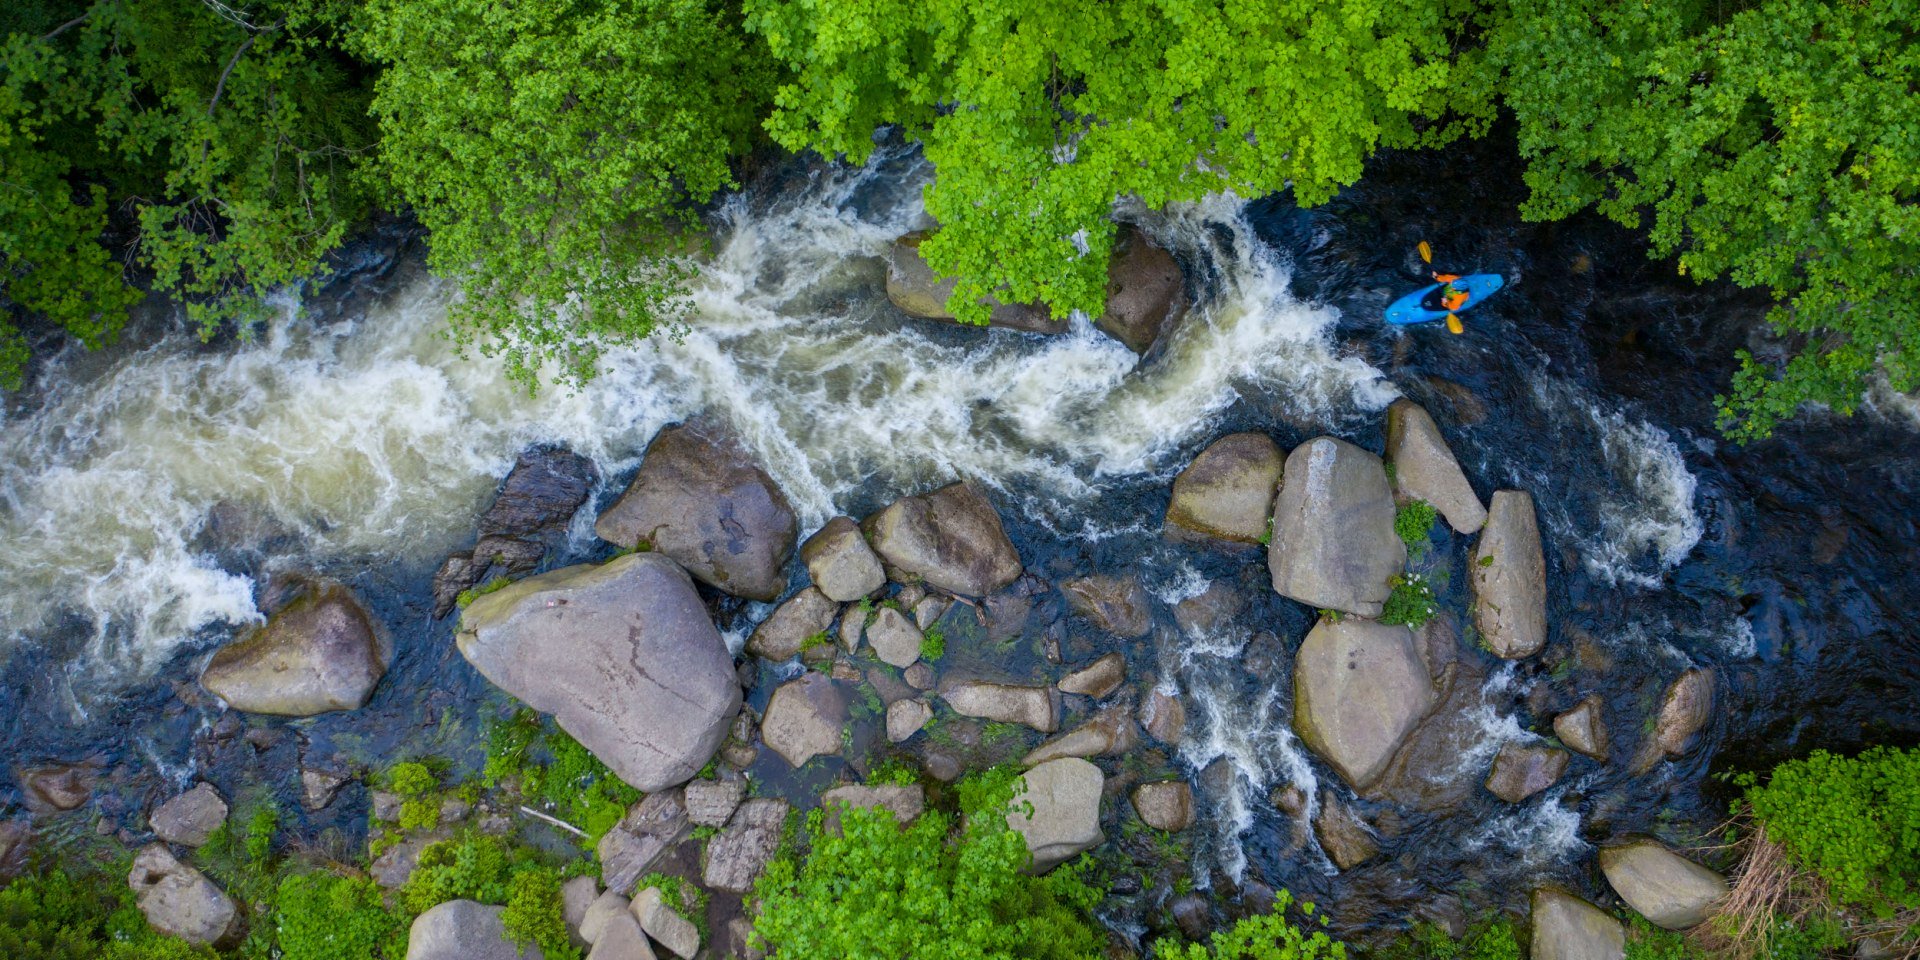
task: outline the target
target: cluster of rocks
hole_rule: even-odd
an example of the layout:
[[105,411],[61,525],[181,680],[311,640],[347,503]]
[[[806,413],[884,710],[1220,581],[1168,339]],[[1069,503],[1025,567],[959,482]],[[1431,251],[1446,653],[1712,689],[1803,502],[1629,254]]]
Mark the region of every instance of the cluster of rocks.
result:
[[[1704,923],[1731,892],[1726,878],[1648,838],[1634,838],[1601,849],[1598,862],[1610,887],[1623,902],[1655,925],[1671,931],[1684,931]],[[1530,898],[1531,956],[1539,960],[1621,960],[1625,955],[1625,927],[1615,916],[1567,891],[1551,887],[1535,889]]]

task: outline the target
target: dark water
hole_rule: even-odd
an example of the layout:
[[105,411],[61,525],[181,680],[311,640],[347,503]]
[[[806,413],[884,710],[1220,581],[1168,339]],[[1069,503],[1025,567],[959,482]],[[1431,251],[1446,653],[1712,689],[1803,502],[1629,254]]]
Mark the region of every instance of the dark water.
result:
[[[1534,493],[1547,546],[1550,639],[1547,654],[1508,668],[1463,643],[1457,652],[1484,680],[1486,755],[1593,691],[1604,695],[1616,761],[1605,766],[1580,758],[1550,791],[1510,807],[1481,790],[1440,816],[1360,803],[1382,835],[1382,855],[1341,875],[1266,794],[1303,774],[1324,788],[1345,789],[1287,736],[1291,658],[1314,613],[1268,590],[1264,557],[1168,544],[1157,535],[1170,473],[1217,436],[1261,429],[1286,448],[1329,430],[1379,451],[1385,417],[1353,412],[1309,417],[1273,380],[1243,384],[1237,399],[1145,472],[1098,474],[1069,463],[1088,485],[1070,495],[1029,476],[1001,478],[996,495],[1030,572],[1051,583],[1080,573],[1135,571],[1159,599],[1151,638],[1119,643],[1066,613],[1057,592],[1038,597],[1028,632],[1004,646],[975,638],[964,606],[944,621],[954,639],[945,669],[1014,679],[1058,677],[1044,655],[1050,631],[1069,665],[1117,648],[1129,655],[1130,677],[1177,677],[1196,744],[1106,764],[1117,777],[1181,773],[1195,778],[1204,818],[1188,853],[1196,882],[1228,917],[1265,886],[1289,888],[1330,908],[1336,933],[1366,941],[1449,899],[1464,914],[1519,908],[1531,883],[1552,879],[1604,900],[1591,852],[1598,843],[1639,831],[1690,844],[1721,822],[1732,795],[1712,774],[1762,768],[1813,749],[1920,743],[1920,585],[1912,574],[1920,435],[1896,414],[1806,415],[1761,444],[1731,445],[1714,430],[1714,401],[1766,303],[1724,284],[1696,285],[1646,257],[1634,234],[1587,216],[1550,226],[1520,222],[1518,164],[1497,141],[1430,155],[1390,155],[1375,162],[1365,181],[1322,208],[1303,212],[1281,197],[1255,202],[1247,215],[1259,237],[1290,261],[1293,295],[1340,310],[1333,340],[1435,414],[1480,494],[1515,486]],[[365,710],[301,721],[241,718],[202,701],[190,681],[205,652],[229,631],[214,627],[151,681],[104,700],[75,696],[71,667],[88,632],[77,622],[53,629],[0,667],[0,712],[11,764],[99,755],[112,769],[96,811],[137,829],[145,808],[197,769],[231,795],[258,789],[291,799],[300,761],[380,770],[399,754],[436,754],[468,770],[479,761],[481,727],[505,702],[457,656],[449,622],[431,619],[431,560],[377,557],[321,564],[365,596],[396,638],[395,665]],[[1417,241],[1432,242],[1443,268],[1505,273],[1510,287],[1468,316],[1468,335],[1385,328],[1372,318],[1420,278]],[[1665,685],[1690,665],[1715,669],[1715,719],[1687,756],[1635,777],[1625,768]],[[417,241],[397,228],[356,249],[351,271],[308,301],[323,323],[352,316],[417,274]],[[1169,603],[1207,581],[1231,585],[1248,603],[1230,625],[1198,638],[1175,627]],[[283,802],[299,835],[333,831],[346,845],[365,833],[366,791],[355,785],[319,815]],[[1448,610],[1464,612],[1467,539],[1440,533],[1420,564],[1436,579]],[[268,583],[300,544],[206,543],[223,567]],[[1151,883],[1115,899],[1109,918],[1129,932],[1165,926],[1169,890]],[[842,760],[791,774],[767,751],[753,771],[765,790],[800,798],[841,774]],[[835,496],[835,507],[859,516],[921,486],[881,469]],[[744,632],[765,609],[713,598],[723,628]],[[1181,252],[1203,300],[1228,265]],[[989,334],[936,327],[924,336],[944,349],[975,349]],[[855,767],[883,756],[872,718],[855,728]],[[751,703],[760,706],[785,668],[761,664]],[[755,187],[774,195],[809,175],[799,164]],[[581,542],[551,565],[605,557],[608,548]],[[1037,735],[985,746],[981,752],[1017,756]],[[1147,849],[1110,816],[1117,850]],[[0,814],[21,803],[10,782],[0,787]],[[620,490],[631,469],[599,490],[601,506]]]

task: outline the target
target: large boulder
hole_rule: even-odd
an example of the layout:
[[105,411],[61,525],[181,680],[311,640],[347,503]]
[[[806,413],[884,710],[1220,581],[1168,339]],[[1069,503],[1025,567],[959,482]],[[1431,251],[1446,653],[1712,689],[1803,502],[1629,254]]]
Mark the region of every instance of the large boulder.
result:
[[129,874],[129,884],[135,896],[137,906],[155,930],[195,945],[215,944],[229,940],[239,931],[240,922],[237,904],[197,869],[179,862],[164,844],[154,843],[143,848],[135,858]]
[[1393,465],[1395,486],[1400,496],[1425,501],[1435,507],[1455,531],[1465,534],[1477,532],[1486,521],[1487,513],[1433,419],[1423,408],[1403,397],[1389,406],[1387,430],[1387,461]]
[[1280,594],[1309,605],[1367,617],[1378,617],[1391,590],[1389,579],[1402,571],[1406,561],[1406,545],[1394,531],[1395,507],[1381,458],[1347,442],[1322,436],[1302,444],[1289,454],[1274,509],[1271,542],[1268,552],[1272,586]]
[[1222,437],[1207,447],[1175,478],[1164,523],[1173,532],[1247,544],[1259,544],[1267,538],[1272,507],[1285,462],[1277,445],[1263,433],[1235,433]]
[[1006,816],[1009,827],[1022,834],[1033,856],[1031,872],[1042,873],[1105,840],[1099,825],[1099,807],[1105,779],[1098,767],[1081,758],[1063,758],[1042,763],[1021,776],[1026,788],[1017,795]]
[[1044,733],[1050,733],[1057,729],[1059,718],[1059,695],[1052,687],[1015,685],[981,681],[966,681],[945,685],[940,692],[941,698],[956,712],[964,716],[1000,722],[1023,724]]
[[1602,848],[1598,861],[1609,883],[1621,898],[1652,923],[1669,930],[1684,930],[1704,922],[1731,891],[1728,883],[1720,874],[1683,857],[1650,839],[1637,839],[1624,844]]
[[1190,828],[1194,821],[1194,802],[1191,788],[1184,780],[1145,782],[1132,789],[1131,800],[1136,812],[1148,826],[1165,831],[1177,832]]
[[481,674],[534,709],[553,714],[558,724],[631,786],[649,793],[690,780],[714,755],[742,701],[731,657],[685,570],[658,553],[634,553],[597,565],[577,565],[524,580],[477,599],[464,613],[456,639],[460,652]]
[[206,843],[211,835],[226,819],[229,807],[210,783],[200,782],[192,789],[167,801],[154,809],[149,817],[149,823],[156,836],[165,841],[197,848]]
[[746,893],[778,852],[789,808],[785,801],[772,798],[756,798],[745,801],[726,827],[707,844],[702,880],[706,887],[733,893]]
[[1152,244],[1137,227],[1126,226],[1121,229],[1109,261],[1105,310],[1096,322],[1097,327],[1138,354],[1145,354],[1184,316],[1188,306],[1185,282],[1178,263],[1169,252]]
[[1072,610],[1108,633],[1125,638],[1143,637],[1151,630],[1152,622],[1147,593],[1133,576],[1091,575],[1072,579],[1061,583],[1061,590]]
[[384,673],[391,656],[391,646],[373,618],[346,587],[331,583],[314,583],[268,619],[265,625],[249,630],[216,652],[200,676],[200,684],[238,711],[300,717],[364,706]]
[[[902,236],[895,241],[889,253],[886,289],[889,299],[904,312],[916,318],[955,321],[954,316],[947,305],[957,284],[957,278],[943,278],[935,274],[919,252],[920,245],[932,234],[924,231],[916,231]],[[1057,334],[1067,330],[1067,320],[1055,320],[1043,304],[1008,304],[989,296],[985,301],[991,305],[989,325],[1034,333]]]
[[476,547],[464,553],[450,555],[433,580],[436,619],[452,611],[461,592],[496,576],[519,577],[533,572],[550,547],[563,539],[571,518],[599,478],[592,460],[561,447],[537,446],[523,452],[504,481],[494,501],[479,521]]
[[1023,573],[1019,555],[1004,529],[999,515],[985,495],[970,482],[961,482],[924,494],[902,498],[867,519],[863,526],[874,549],[899,582],[921,581],[950,593],[979,597],[989,595],[1014,582]]
[[842,731],[850,720],[845,694],[831,678],[821,673],[810,671],[802,677],[788,682],[776,689],[769,701],[761,727],[762,740],[793,767],[798,768],[816,756],[836,754],[842,747]]
[[1509,803],[1518,803],[1555,783],[1564,773],[1571,757],[1566,751],[1541,745],[1525,745],[1509,743],[1502,746],[1495,759],[1486,782],[1489,791]]
[[436,905],[416,918],[410,928],[406,960],[544,960],[544,954],[537,945],[517,947],[507,935],[502,906],[481,904],[470,900],[453,900]]
[[816,587],[809,587],[800,591],[779,606],[751,634],[746,646],[750,653],[769,660],[784,661],[799,655],[813,638],[826,634],[839,610],[839,605]]
[[1624,960],[1625,930],[1619,921],[1586,901],[1556,890],[1542,888],[1534,891],[1531,897],[1530,960]]
[[732,595],[769,602],[780,596],[786,585],[785,566],[795,547],[798,520],[784,494],[736,438],[716,426],[690,424],[661,430],[648,447],[638,473],[620,499],[597,518],[594,532],[603,539],[628,548],[642,544],[680,563],[695,578]]
[[1598,761],[1604,762],[1608,759],[1610,740],[1602,715],[1603,701],[1597,694],[1590,694],[1569,710],[1556,717],[1553,722],[1554,734],[1569,748]]
[[1304,743],[1329,763],[1355,788],[1364,791],[1378,780],[1404,738],[1429,711],[1437,698],[1428,669],[1408,628],[1349,618],[1341,620],[1322,619],[1308,634],[1297,652],[1294,673],[1294,727]]
[[1487,649],[1505,659],[1522,659],[1538,653],[1546,644],[1546,572],[1532,495],[1522,491],[1502,490],[1494,493],[1487,522],[1476,545],[1470,565],[1470,575],[1474,596],[1474,623]]
[[843,516],[833,518],[801,545],[801,556],[815,585],[826,597],[839,602],[853,602],[875,592],[885,585],[886,576],[878,556],[873,552],[855,521]]

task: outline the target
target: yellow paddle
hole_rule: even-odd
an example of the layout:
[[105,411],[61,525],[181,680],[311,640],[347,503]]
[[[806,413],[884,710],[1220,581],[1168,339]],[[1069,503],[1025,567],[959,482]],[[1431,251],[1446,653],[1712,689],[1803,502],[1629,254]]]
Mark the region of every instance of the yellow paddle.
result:
[[1431,248],[1425,240],[1418,242],[1417,247],[1418,252],[1424,263],[1432,264],[1432,255]]
[[1453,334],[1458,335],[1464,333],[1464,326],[1455,313],[1449,313],[1446,319],[1448,331]]

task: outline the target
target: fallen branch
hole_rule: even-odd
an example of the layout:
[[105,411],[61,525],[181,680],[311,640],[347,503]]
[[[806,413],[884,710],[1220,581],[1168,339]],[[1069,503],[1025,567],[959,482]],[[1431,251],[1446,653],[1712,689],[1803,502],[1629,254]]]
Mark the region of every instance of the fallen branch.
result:
[[567,831],[583,839],[589,836],[586,832],[557,818],[522,805],[517,808],[524,813]]

